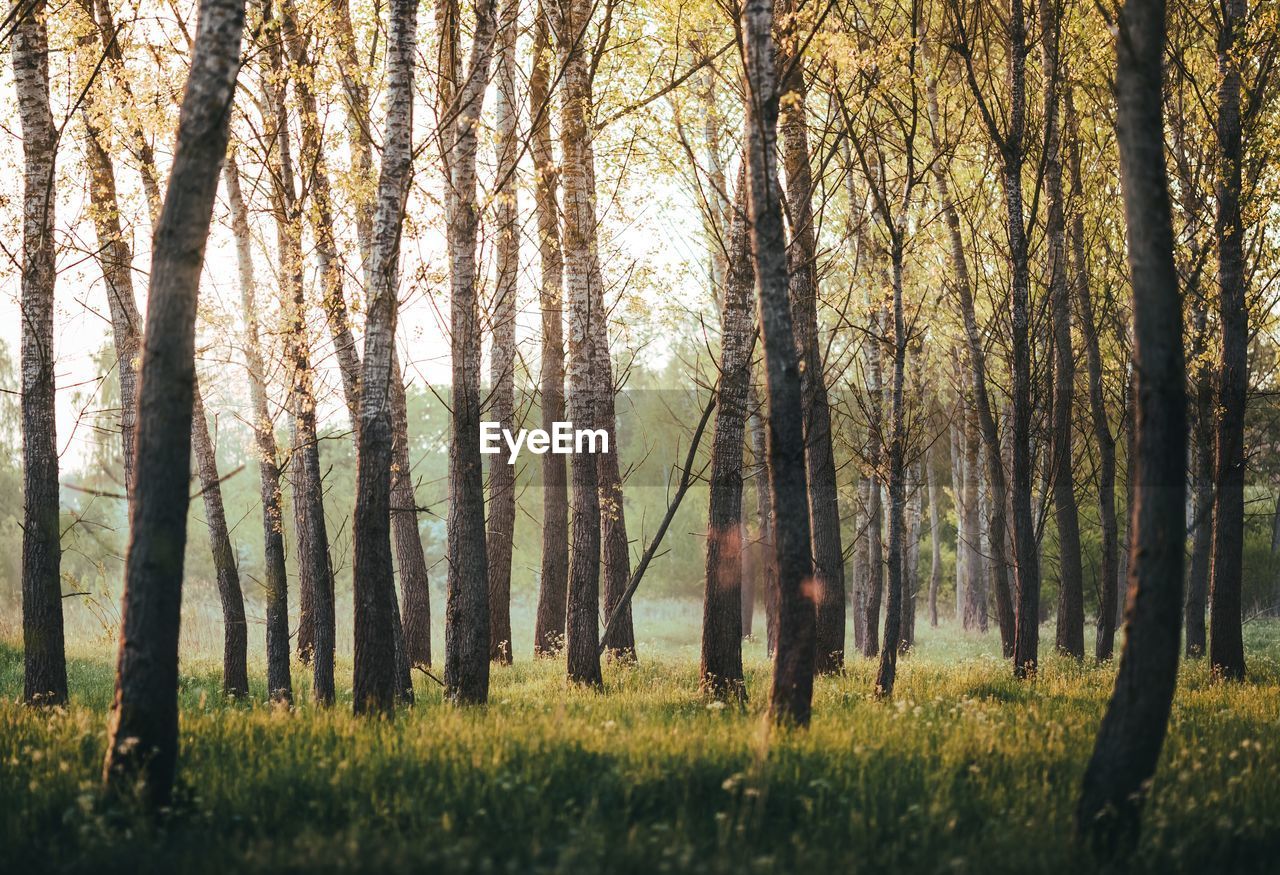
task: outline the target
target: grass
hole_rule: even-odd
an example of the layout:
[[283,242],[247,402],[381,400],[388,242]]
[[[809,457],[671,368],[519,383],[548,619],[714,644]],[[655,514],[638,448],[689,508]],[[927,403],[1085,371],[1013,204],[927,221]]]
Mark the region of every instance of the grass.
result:
[[[422,677],[418,706],[390,721],[357,720],[342,706],[326,713],[304,703],[292,712],[222,699],[217,661],[187,654],[181,679],[182,743],[179,800],[160,822],[106,809],[98,795],[113,655],[99,642],[72,649],[72,706],[49,714],[21,707],[21,653],[10,644],[0,649],[0,871],[360,872],[802,872],[815,871],[1078,872],[1093,865],[1073,844],[1070,815],[1114,669],[1050,657],[1034,685],[1014,682],[992,639],[924,627],[918,650],[903,662],[894,702],[872,700],[873,663],[853,657],[846,675],[817,682],[814,725],[806,732],[769,732],[762,718],[770,669],[757,642],[748,646],[750,705],[743,711],[709,705],[696,695],[697,665],[685,633],[696,624],[697,607],[667,608],[661,628],[674,643],[661,653],[651,646],[639,668],[608,667],[604,695],[565,687],[562,662],[521,662],[494,672],[490,706],[465,711],[442,705],[438,688]],[[1168,739],[1132,871],[1156,872],[1268,871],[1280,847],[1280,624],[1248,626],[1251,678],[1241,685],[1212,684],[1202,663],[1184,666]]]

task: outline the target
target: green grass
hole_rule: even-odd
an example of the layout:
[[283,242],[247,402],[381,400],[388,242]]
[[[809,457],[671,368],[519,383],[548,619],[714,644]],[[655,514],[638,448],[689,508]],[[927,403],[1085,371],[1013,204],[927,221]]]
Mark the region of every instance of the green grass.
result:
[[[760,716],[767,697],[768,668],[758,643],[748,647],[751,703],[744,711],[709,706],[696,695],[697,664],[684,643],[631,669],[608,667],[604,695],[565,687],[562,662],[523,662],[494,672],[490,706],[465,711],[443,705],[436,685],[422,677],[417,707],[390,721],[358,720],[343,706],[324,713],[304,704],[292,711],[222,700],[216,661],[188,656],[184,661],[179,799],[160,822],[108,810],[97,796],[111,683],[111,652],[100,643],[73,650],[71,707],[50,713],[20,707],[21,654],[10,644],[0,651],[0,871],[147,871],[726,872],[920,871],[925,872],[1078,872],[1093,866],[1072,843],[1070,814],[1114,669],[1049,658],[1034,685],[1014,682],[990,639],[925,628],[919,650],[903,662],[895,701],[872,700],[873,664],[854,657],[845,676],[818,681],[811,729],[771,734]],[[1158,872],[1268,871],[1280,851],[1280,624],[1248,626],[1251,679],[1240,685],[1211,684],[1203,664],[1184,665],[1171,728],[1132,871]]]

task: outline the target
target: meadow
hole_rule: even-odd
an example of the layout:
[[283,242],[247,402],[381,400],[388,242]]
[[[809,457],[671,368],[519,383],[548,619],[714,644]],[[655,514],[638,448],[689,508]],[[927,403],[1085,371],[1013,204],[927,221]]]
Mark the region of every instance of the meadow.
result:
[[[177,803],[157,820],[104,804],[98,792],[112,682],[113,649],[103,640],[70,645],[72,705],[50,713],[21,706],[21,651],[8,634],[0,661],[0,871],[329,872],[367,871],[496,872],[1079,872],[1095,866],[1071,838],[1077,788],[1112,681],[1113,667],[1050,657],[1034,683],[1014,682],[993,638],[922,626],[919,647],[903,661],[896,698],[886,703],[872,698],[873,662],[852,656],[844,676],[819,679],[809,731],[771,732],[763,719],[770,668],[759,641],[747,643],[749,703],[744,710],[710,705],[696,694],[698,604],[659,600],[637,606],[642,661],[637,667],[607,666],[604,694],[567,688],[561,661],[532,661],[521,648],[513,668],[494,668],[491,704],[466,711],[443,705],[437,684],[419,672],[417,706],[388,721],[355,719],[349,712],[350,661],[340,662],[340,705],[326,712],[309,705],[303,667],[294,666],[300,704],[291,710],[266,706],[259,671],[252,704],[222,698],[217,659],[184,639],[179,789]],[[1274,872],[1280,841],[1280,622],[1253,621],[1246,626],[1251,678],[1241,685],[1213,684],[1202,662],[1184,664],[1167,743],[1149,802],[1140,846],[1125,872]]]

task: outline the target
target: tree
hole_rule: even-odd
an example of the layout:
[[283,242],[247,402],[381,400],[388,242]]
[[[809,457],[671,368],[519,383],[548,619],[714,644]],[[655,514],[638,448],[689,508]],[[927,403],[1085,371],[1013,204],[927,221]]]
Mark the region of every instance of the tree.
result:
[[1079,322],[1085,343],[1091,419],[1098,452],[1098,502],[1100,526],[1099,599],[1095,651],[1097,660],[1110,660],[1113,654],[1116,623],[1118,572],[1118,532],[1115,504],[1115,484],[1116,472],[1115,439],[1112,433],[1104,396],[1103,366],[1087,263],[1084,217],[1085,209],[1080,138],[1072,91],[1068,88],[1064,97],[1065,119],[1065,137],[1073,203],[1068,234],[1072,252],[1073,282],[1079,313]]
[[370,301],[365,327],[365,344],[360,396],[356,505],[354,523],[355,652],[352,701],[356,713],[391,712],[402,687],[398,679],[394,627],[397,622],[391,544],[391,471],[393,448],[391,389],[398,300],[400,244],[405,207],[412,173],[413,57],[416,41],[417,10],[413,0],[395,0],[390,7],[386,62],[388,83],[384,141],[373,232]]
[[[596,300],[591,284],[597,280],[595,237],[596,215],[592,193],[587,113],[590,105],[590,70],[582,42],[588,23],[588,9],[575,0],[559,0],[556,34],[562,71],[561,99],[564,277],[569,309],[568,415],[575,424],[588,423],[593,427],[598,423],[597,384],[592,375],[595,362],[594,345],[599,336],[592,328],[592,309]],[[566,626],[567,671],[570,681],[591,686],[602,686],[598,628],[601,531],[598,461],[586,453],[573,454],[570,465],[573,491],[572,546],[569,574]]]
[[780,124],[786,183],[787,213],[790,225],[789,277],[795,335],[802,363],[801,375],[814,574],[818,642],[816,669],[823,674],[843,671],[845,630],[845,588],[836,469],[833,452],[831,417],[820,347],[817,312],[818,287],[816,230],[812,207],[813,187],[806,110],[806,77],[802,48],[803,37],[797,30],[797,4],[784,0],[779,38]]
[[700,678],[703,692],[718,700],[740,702],[746,697],[742,660],[742,613],[743,551],[742,498],[744,441],[752,354],[755,339],[751,294],[753,283],[746,215],[747,188],[744,168],[739,177],[726,249],[725,279],[721,312],[721,346],[718,400],[711,457]]
[[[565,419],[565,388],[563,285],[564,265],[559,226],[558,173],[554,159],[550,120],[550,64],[552,53],[549,36],[548,9],[539,1],[535,23],[532,70],[529,81],[531,128],[531,149],[535,170],[535,209],[537,218],[540,262],[541,358],[540,392],[543,429],[550,431],[555,423]],[[547,453],[542,456],[543,494],[543,518],[541,570],[534,645],[535,655],[551,656],[559,652],[564,646],[569,560],[568,485],[567,467],[563,455]]]
[[250,390],[253,417],[252,424],[258,456],[260,492],[263,515],[266,617],[267,696],[274,701],[292,702],[287,579],[279,459],[274,424],[268,407],[265,366],[261,348],[254,270],[248,212],[240,183],[240,175],[234,152],[229,152],[224,169],[224,178],[229,200],[233,235],[235,239],[241,299],[245,316],[245,358]]
[[1057,650],[1076,658],[1084,657],[1084,607],[1079,522],[1075,491],[1072,444],[1075,370],[1075,358],[1072,346],[1072,318],[1068,263],[1062,157],[1062,134],[1059,109],[1063,73],[1059,42],[1062,27],[1059,0],[1039,0],[1040,48],[1044,83],[1043,124],[1045,130],[1044,183],[1047,196],[1046,236],[1048,245],[1050,306],[1053,330],[1054,361],[1052,397],[1051,478],[1059,556],[1059,590],[1056,637]]
[[488,80],[496,33],[496,0],[482,0],[476,6],[476,24],[468,70],[445,122],[453,128],[449,135],[448,240],[450,263],[450,320],[452,364],[452,405],[449,478],[451,499],[449,508],[445,686],[447,697],[460,704],[482,704],[487,700],[489,681],[489,639],[488,572],[484,510],[483,475],[480,450],[480,338],[477,279],[476,129]]
[[24,162],[23,227],[21,274],[21,359],[24,511],[23,516],[22,578],[24,661],[24,701],[30,704],[61,705],[68,699],[61,590],[58,463],[55,410],[54,291],[56,278],[54,228],[55,180],[58,133],[50,106],[46,6],[41,1],[18,13],[12,37],[11,54],[21,123]]
[[1141,807],[1167,731],[1178,666],[1185,538],[1186,401],[1181,302],[1173,257],[1173,238],[1163,139],[1163,59],[1165,43],[1165,5],[1163,0],[1126,0],[1117,20],[1117,128],[1133,290],[1133,350],[1136,379],[1134,502],[1132,506],[1127,633],[1115,686],[1086,771],[1077,813],[1077,828],[1096,850],[1107,857],[1131,848],[1137,836]]
[[1216,238],[1218,254],[1219,316],[1221,339],[1217,386],[1215,484],[1210,599],[1209,657],[1213,671],[1227,679],[1243,679],[1245,672],[1241,613],[1242,563],[1244,536],[1244,484],[1245,472],[1244,425],[1248,379],[1248,310],[1244,262],[1244,231],[1241,204],[1243,150],[1241,103],[1242,80],[1237,46],[1245,26],[1246,12],[1244,0],[1223,0],[1218,35],[1218,81],[1216,130],[1218,145]]
[[[516,41],[519,9],[517,0],[502,0],[498,29],[496,70],[497,88],[498,185],[495,195],[494,219],[498,232],[496,278],[490,315],[493,337],[491,360],[491,416],[505,430],[514,428],[515,406],[516,330],[516,297],[520,255],[516,175],[518,154],[517,131],[519,113],[516,89]],[[515,465],[499,455],[491,459],[488,484],[489,502],[487,527],[490,629],[489,656],[492,661],[510,665],[513,656],[510,613],[512,552],[516,518]]]
[[771,0],[747,0],[742,7],[739,38],[745,72],[748,203],[753,267],[767,377],[770,486],[774,511],[774,539],[779,591],[779,625],[770,700],[770,717],[775,724],[807,726],[810,718],[816,651],[816,606],[811,584],[813,565],[811,554],[803,408],[799,360],[792,323],[787,258],[775,154],[779,105],[779,93],[773,32],[774,18]]
[[269,4],[263,6],[264,25],[259,38],[265,40],[264,129],[262,145],[270,171],[277,254],[281,264],[281,310],[288,410],[290,414],[292,452],[289,467],[292,490],[300,596],[300,615],[296,646],[301,659],[313,667],[312,695],[317,703],[328,706],[335,700],[334,669],[336,630],[333,575],[325,516],[319,450],[304,271],[302,214],[307,188],[298,193],[286,98],[290,76],[286,61],[280,21]]
[[183,96],[171,173],[155,235],[141,376],[137,444],[137,489],[131,511],[120,643],[104,773],[107,789],[115,795],[128,794],[140,782],[143,801],[154,808],[169,804],[178,752],[178,639],[188,499],[193,395],[195,382],[194,341],[198,286],[220,168],[226,152],[244,18],[243,0],[202,0],[189,74]]

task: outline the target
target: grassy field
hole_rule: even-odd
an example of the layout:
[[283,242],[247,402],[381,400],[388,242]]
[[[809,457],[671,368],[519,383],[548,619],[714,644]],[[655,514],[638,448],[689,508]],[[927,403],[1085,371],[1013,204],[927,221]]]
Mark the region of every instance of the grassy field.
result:
[[[854,657],[845,676],[819,680],[810,731],[769,734],[762,719],[769,669],[759,643],[748,645],[751,702],[745,711],[710,706],[696,695],[697,661],[688,632],[696,627],[698,605],[661,607],[669,647],[650,645],[639,668],[608,667],[604,695],[565,688],[562,662],[521,662],[494,672],[491,705],[466,712],[442,705],[436,684],[420,676],[418,706],[389,722],[356,720],[344,706],[324,713],[304,704],[292,711],[222,700],[217,662],[191,654],[184,658],[179,802],[159,823],[104,808],[97,794],[112,681],[111,648],[96,642],[72,648],[72,707],[49,714],[18,706],[22,683],[21,653],[10,643],[0,650],[0,871],[330,872],[337,871],[526,872],[1077,872],[1093,866],[1071,842],[1074,797],[1112,679],[1112,669],[1050,658],[1035,684],[1014,683],[992,639],[923,628],[920,647],[903,664],[896,700],[887,704],[870,698],[874,665]],[[1172,724],[1132,872],[1274,871],[1280,854],[1280,624],[1247,626],[1251,680],[1239,686],[1212,685],[1202,664],[1184,666]]]

